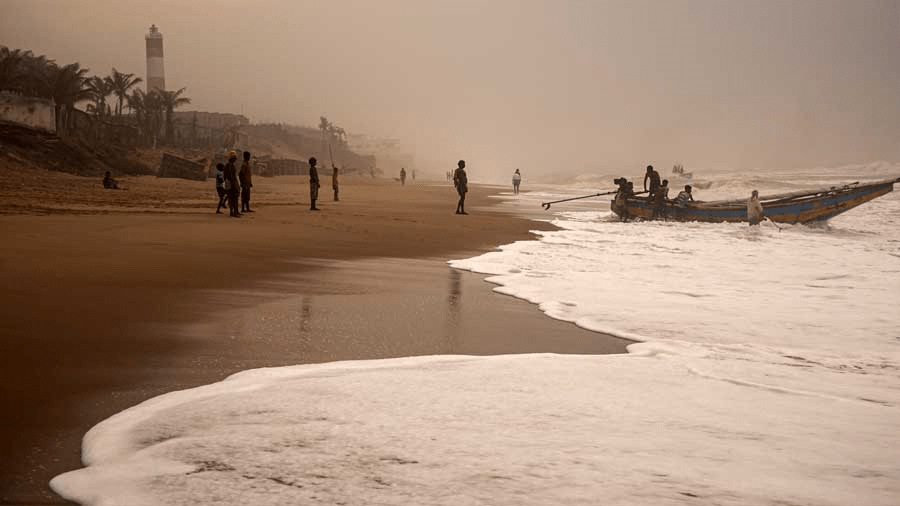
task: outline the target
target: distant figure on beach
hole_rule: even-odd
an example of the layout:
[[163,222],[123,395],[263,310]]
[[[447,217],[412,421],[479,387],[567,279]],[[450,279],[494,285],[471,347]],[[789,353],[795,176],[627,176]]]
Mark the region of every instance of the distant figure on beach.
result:
[[228,194],[228,199],[230,211],[230,217],[240,217],[241,213],[238,209],[238,203],[240,192],[240,186],[235,165],[237,159],[237,155],[236,151],[232,150],[228,152],[228,160],[223,171],[226,183],[226,190]]
[[102,181],[103,187],[106,189],[119,189],[118,183],[111,175],[111,171],[106,171],[104,177]]
[[334,201],[339,201],[339,172],[336,166],[332,165],[333,172],[332,175],[332,183],[334,195]]
[[686,207],[688,202],[694,201],[692,194],[692,185],[685,185],[683,191],[679,192],[675,200],[675,204],[679,207]]
[[221,214],[221,208],[226,206],[227,194],[225,185],[224,166],[223,162],[216,165],[215,180],[216,191],[219,199],[216,211],[216,214]]
[[241,187],[241,212],[253,212],[250,208],[250,196],[252,185],[252,171],[250,164],[251,153],[247,151],[243,151],[243,161],[239,173],[239,180]]
[[512,182],[514,189],[514,194],[518,195],[519,193],[519,188],[521,180],[521,175],[519,169],[515,169],[515,171],[512,177]]
[[[646,167],[646,171],[644,179],[644,190],[649,192],[649,196],[652,200],[658,190],[660,183],[660,177],[658,171],[657,173],[651,164]],[[648,185],[648,180],[649,182],[649,188]]]
[[401,186],[405,185],[406,173],[405,168],[401,168],[400,175]]
[[320,185],[316,166],[317,162],[316,157],[311,157],[309,160],[309,188],[311,204],[309,210],[316,211],[320,210],[316,206],[316,202],[318,195],[318,190]]
[[467,175],[465,171],[465,161],[461,159],[458,163],[458,167],[455,171],[453,177],[454,185],[459,195],[459,199],[456,211],[456,214],[460,214],[467,215],[464,209],[465,198],[468,190],[467,185]]
[[758,192],[757,190],[753,190],[751,196],[748,200],[747,205],[747,215],[750,227],[757,225],[765,219],[763,207],[760,202]]
[[416,174],[415,169],[412,169],[411,174],[412,181],[415,181],[416,177]]

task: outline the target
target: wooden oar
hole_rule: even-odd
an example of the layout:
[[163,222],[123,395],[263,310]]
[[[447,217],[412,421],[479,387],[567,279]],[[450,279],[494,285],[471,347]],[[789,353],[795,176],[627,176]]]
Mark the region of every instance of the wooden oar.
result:
[[[549,210],[551,204],[581,199],[613,194],[618,192],[618,190],[609,191],[590,195],[565,199],[544,203],[541,204],[545,210]],[[639,195],[648,192],[644,191],[642,192],[635,193],[631,195]]]

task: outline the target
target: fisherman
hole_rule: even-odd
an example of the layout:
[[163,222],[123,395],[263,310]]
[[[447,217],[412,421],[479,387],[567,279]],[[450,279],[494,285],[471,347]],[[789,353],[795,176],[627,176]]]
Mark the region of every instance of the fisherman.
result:
[[252,171],[250,165],[251,152],[245,151],[243,153],[243,161],[239,173],[239,179],[241,187],[241,212],[253,212],[250,208],[250,196],[252,185]]
[[405,168],[401,168],[400,175],[401,186],[405,185],[406,173]]
[[757,225],[765,219],[763,207],[760,202],[758,192],[757,190],[753,190],[751,196],[748,200],[747,205],[747,216],[750,226],[754,226]]
[[514,189],[514,194],[518,195],[519,193],[519,188],[521,180],[521,175],[519,169],[515,169],[515,171],[512,177],[512,182]]
[[459,195],[459,199],[456,211],[456,214],[461,214],[465,215],[469,214],[464,210],[465,197],[468,190],[467,183],[467,175],[465,169],[465,160],[459,160],[458,167],[454,172],[453,179],[454,185]]
[[240,193],[240,186],[237,175],[237,170],[234,165],[237,159],[237,154],[234,150],[228,151],[228,160],[223,171],[226,183],[226,190],[228,194],[228,199],[230,211],[230,217],[240,217],[241,215],[238,209],[238,201]]
[[[660,183],[660,177],[658,171],[657,173],[651,164],[646,167],[646,171],[644,179],[644,191],[649,191],[649,198],[652,200],[658,190]],[[649,182],[649,189],[648,186],[648,180]]]
[[332,183],[334,195],[334,201],[339,201],[339,175],[338,177],[339,172],[338,168],[332,164],[333,173],[332,174]]
[[692,185],[685,185],[683,191],[679,192],[675,200],[675,205],[679,207],[686,207],[688,202],[694,201],[692,194]]
[[633,183],[628,182],[626,178],[616,178],[613,183],[619,186],[614,198],[613,205],[617,213],[622,219],[622,221],[627,221],[628,217],[627,204],[627,199],[633,195]]
[[315,206],[318,195],[318,190],[320,185],[316,166],[317,162],[316,157],[311,157],[309,160],[309,188],[311,204],[309,209],[312,211],[316,211],[321,210]]
[[665,214],[666,206],[666,202],[668,199],[668,180],[664,179],[661,184],[657,189],[656,193],[651,198],[653,205],[653,219],[657,218],[660,214]]
[[105,189],[119,189],[118,183],[111,175],[111,171],[106,171],[103,179],[102,184]]
[[219,198],[217,207],[216,214],[221,214],[221,208],[226,206],[227,193],[225,187],[224,166],[223,162],[216,165],[215,180],[216,190]]

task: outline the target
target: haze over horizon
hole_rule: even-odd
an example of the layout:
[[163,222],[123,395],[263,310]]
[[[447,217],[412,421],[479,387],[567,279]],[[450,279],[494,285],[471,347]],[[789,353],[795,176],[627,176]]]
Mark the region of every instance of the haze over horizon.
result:
[[145,78],[144,33],[155,23],[164,37],[166,83],[169,90],[186,87],[191,109],[245,114],[253,122],[279,122],[315,126],[321,114],[353,133],[398,138],[416,157],[418,168],[438,174],[453,168],[457,159],[465,158],[476,181],[484,174],[505,175],[517,167],[532,177],[620,168],[637,175],[648,162],[665,169],[678,162],[689,168],[784,168],[900,160],[900,7],[896,1],[797,1],[724,2],[708,0],[677,2],[629,1],[489,1],[342,0],[331,2],[274,0],[244,1],[194,0],[187,6],[177,1],[1,0],[0,44],[44,55],[62,64],[78,61],[93,74],[107,75],[112,67]]

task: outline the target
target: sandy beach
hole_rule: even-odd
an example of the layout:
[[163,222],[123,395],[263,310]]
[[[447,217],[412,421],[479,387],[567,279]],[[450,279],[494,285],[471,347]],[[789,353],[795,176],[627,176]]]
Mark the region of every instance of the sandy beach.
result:
[[27,168],[0,173],[0,195],[5,203],[0,220],[5,239],[0,246],[0,278],[3,282],[2,351],[3,448],[0,463],[0,504],[65,503],[46,487],[51,477],[80,466],[80,439],[91,426],[117,412],[158,394],[208,383],[249,368],[340,360],[439,354],[498,354],[531,352],[620,353],[628,342],[549,319],[529,304],[493,292],[480,276],[450,269],[445,260],[469,256],[530,236],[529,231],[551,226],[502,213],[492,207],[494,189],[473,185],[467,205],[470,216],[454,216],[455,194],[448,182],[417,182],[402,187],[393,181],[345,177],[339,203],[323,190],[319,213],[309,213],[305,177],[256,178],[253,213],[238,219],[216,214],[212,183],[142,176],[123,179],[124,190],[103,190],[98,180]]

